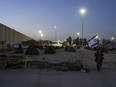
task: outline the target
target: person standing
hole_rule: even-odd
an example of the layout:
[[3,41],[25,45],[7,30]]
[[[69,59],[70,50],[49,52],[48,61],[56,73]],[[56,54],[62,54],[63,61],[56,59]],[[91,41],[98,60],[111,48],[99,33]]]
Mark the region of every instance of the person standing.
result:
[[98,47],[98,48],[94,55],[95,57],[95,61],[97,65],[97,70],[98,72],[101,68],[103,62],[104,56],[102,49],[102,47]]

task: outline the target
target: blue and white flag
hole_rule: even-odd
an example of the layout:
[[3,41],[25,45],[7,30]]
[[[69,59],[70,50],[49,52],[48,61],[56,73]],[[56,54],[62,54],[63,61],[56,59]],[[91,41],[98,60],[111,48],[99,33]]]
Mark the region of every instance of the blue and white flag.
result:
[[99,38],[98,40],[97,35],[95,35],[95,36],[91,38],[88,42],[89,47],[93,48],[99,45]]

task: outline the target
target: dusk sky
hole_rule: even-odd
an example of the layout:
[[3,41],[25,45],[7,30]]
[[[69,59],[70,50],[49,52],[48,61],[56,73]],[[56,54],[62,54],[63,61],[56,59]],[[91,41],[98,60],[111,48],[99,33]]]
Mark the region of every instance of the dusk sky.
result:
[[40,39],[40,34],[39,36],[38,30],[42,30],[42,31],[44,35],[43,39],[54,40],[55,40],[55,31],[54,26],[56,26],[57,32],[57,39],[61,40],[65,40],[69,36],[71,36],[73,39],[77,37],[77,32],[80,32],[80,36],[78,37],[81,37],[82,27],[82,17],[79,11],[81,8],[85,8],[86,9],[86,13],[84,16],[84,38],[85,36],[88,40],[89,39],[95,35],[97,34],[100,36],[101,40],[102,38],[111,39],[111,37],[112,37],[116,38],[116,0],[0,0],[0,23],[1,23],[29,36],[37,40]]

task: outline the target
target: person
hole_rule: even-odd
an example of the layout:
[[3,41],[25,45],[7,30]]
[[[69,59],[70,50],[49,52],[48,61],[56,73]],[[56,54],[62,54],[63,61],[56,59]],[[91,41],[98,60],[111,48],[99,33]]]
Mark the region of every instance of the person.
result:
[[103,62],[104,56],[102,49],[102,47],[98,47],[98,48],[94,55],[95,57],[95,61],[97,64],[97,70],[99,71],[101,68]]

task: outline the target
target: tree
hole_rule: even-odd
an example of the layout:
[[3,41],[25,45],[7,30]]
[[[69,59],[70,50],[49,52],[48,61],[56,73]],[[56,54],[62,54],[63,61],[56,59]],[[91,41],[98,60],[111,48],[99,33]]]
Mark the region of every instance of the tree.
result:
[[37,41],[36,41],[32,39],[32,40],[25,41],[25,43],[23,40],[22,44],[28,45],[35,46],[38,44]]
[[102,42],[103,45],[110,44],[112,42],[109,40],[103,39]]
[[69,42],[65,41],[61,44],[63,44],[63,46],[67,46],[67,43]]
[[104,38],[102,41],[103,46],[104,45],[106,44],[106,40]]
[[52,44],[51,43],[51,41],[49,40],[43,40],[43,44],[46,45]]
[[2,46],[2,48],[3,50],[6,43],[6,41],[1,41],[0,43]]
[[67,42],[68,40],[70,47],[72,43],[72,39],[70,35],[67,40]]
[[77,45],[80,45],[79,37],[77,37],[77,38],[73,40],[73,43]]
[[86,38],[84,38],[83,43],[83,45],[87,45],[88,44]]

